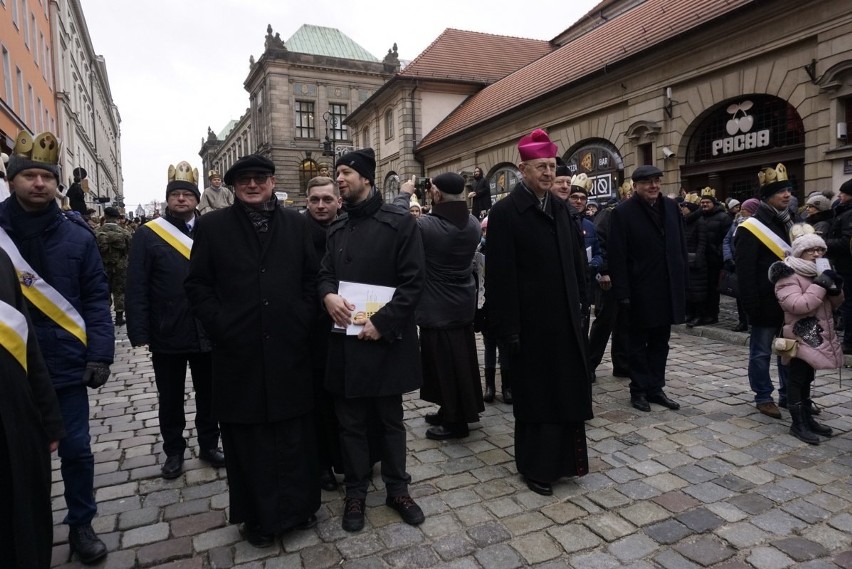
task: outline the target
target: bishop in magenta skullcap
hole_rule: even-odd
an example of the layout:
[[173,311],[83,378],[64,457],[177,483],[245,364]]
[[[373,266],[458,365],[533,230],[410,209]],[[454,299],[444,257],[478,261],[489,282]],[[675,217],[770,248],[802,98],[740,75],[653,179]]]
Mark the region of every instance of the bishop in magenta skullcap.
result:
[[528,135],[522,137],[518,144],[518,148],[520,155],[522,161],[526,161],[544,158],[553,158],[557,156],[558,152],[557,145],[550,140],[548,135],[543,129],[536,129]]

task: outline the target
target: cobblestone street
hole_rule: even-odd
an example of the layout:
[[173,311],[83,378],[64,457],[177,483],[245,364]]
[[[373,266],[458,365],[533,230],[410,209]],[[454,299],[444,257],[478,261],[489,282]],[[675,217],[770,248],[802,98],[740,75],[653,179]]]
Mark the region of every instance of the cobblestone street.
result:
[[[780,421],[756,413],[746,377],[746,335],[727,332],[729,320],[716,326],[690,330],[677,326],[671,340],[667,393],[683,406],[678,412],[654,405],[651,414],[630,408],[627,380],[611,377],[608,359],[599,369],[594,391],[595,419],[587,423],[591,474],[554,484],[554,496],[544,497],[529,491],[514,469],[512,409],[503,403],[490,404],[468,438],[444,443],[425,439],[424,414],[435,409],[411,393],[405,400],[412,492],[428,516],[420,527],[407,526],[386,505],[377,469],[368,502],[367,523],[363,532],[348,535],[340,526],[343,491],[324,493],[317,527],[284,535],[273,549],[257,549],[242,540],[237,528],[227,523],[228,492],[225,473],[201,464],[192,438],[183,477],[168,482],[159,477],[162,460],[152,366],[146,351],[131,349],[120,327],[112,380],[90,396],[99,514],[93,525],[111,551],[103,567],[223,568],[430,567],[483,568],[543,567],[610,568],[754,568],[759,569],[852,567],[852,373],[818,372],[813,397],[823,410],[820,420],[833,428],[836,436],[812,447],[788,435],[789,414]],[[54,459],[54,566],[79,567],[76,561],[67,564],[68,545],[58,461]]]

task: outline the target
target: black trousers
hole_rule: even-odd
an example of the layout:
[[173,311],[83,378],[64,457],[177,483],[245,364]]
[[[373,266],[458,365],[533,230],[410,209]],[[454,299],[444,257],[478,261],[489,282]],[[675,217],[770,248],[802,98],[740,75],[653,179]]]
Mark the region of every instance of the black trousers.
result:
[[196,397],[196,425],[199,448],[207,450],[218,448],[220,432],[217,422],[212,418],[212,357],[209,352],[176,354],[155,352],[151,355],[159,396],[159,415],[160,429],[163,436],[163,450],[167,456],[182,455],[187,445],[183,432],[186,426],[184,409],[186,368],[189,363]]
[[631,326],[629,341],[630,390],[631,396],[640,394],[649,395],[655,395],[661,392],[665,385],[665,375],[671,329],[670,324],[665,326],[651,327]]
[[811,386],[815,378],[815,369],[803,360],[798,358],[791,358],[789,366],[789,372],[787,382],[787,401],[788,405],[794,405],[804,400],[810,399]]
[[[340,429],[341,452],[344,466],[344,482],[346,489],[346,497],[365,499],[370,481],[373,462],[371,458],[370,445],[371,439],[381,446],[380,452],[371,454],[381,456],[381,475],[386,487],[387,496],[407,495],[410,478],[405,469],[406,459],[406,434],[403,418],[402,395],[355,398],[335,398],[335,408]],[[370,434],[377,424],[380,431],[378,437]]]
[[628,335],[628,328],[627,315],[619,311],[618,303],[612,291],[604,291],[597,287],[595,302],[595,319],[591,324],[589,335],[589,351],[590,369],[595,370],[600,364],[603,358],[607,343],[612,335],[611,356],[613,370],[623,371],[629,370]]

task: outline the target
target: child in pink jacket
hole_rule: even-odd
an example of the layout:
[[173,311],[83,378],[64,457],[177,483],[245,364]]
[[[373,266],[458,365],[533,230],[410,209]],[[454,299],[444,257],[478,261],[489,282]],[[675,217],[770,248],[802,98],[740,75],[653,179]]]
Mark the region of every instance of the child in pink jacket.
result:
[[833,312],[843,302],[842,279],[832,270],[818,271],[816,260],[822,258],[826,251],[826,245],[822,238],[814,233],[812,227],[806,224],[795,224],[791,230],[792,252],[785,260],[774,263],[769,270],[770,281],[774,283],[776,297],[784,313],[783,338],[798,340],[797,356],[789,359],[789,374],[787,388],[787,402],[792,421],[789,433],[807,443],[817,445],[820,441],[819,435],[827,437],[832,435],[832,429],[816,422],[813,418],[814,405],[810,398],[811,385],[817,369],[837,369],[844,363],[840,340],[834,328]]

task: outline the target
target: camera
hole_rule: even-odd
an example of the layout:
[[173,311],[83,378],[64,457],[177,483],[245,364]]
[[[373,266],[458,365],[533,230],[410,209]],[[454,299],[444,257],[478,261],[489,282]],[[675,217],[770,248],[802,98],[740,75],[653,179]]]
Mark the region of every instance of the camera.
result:
[[415,180],[415,188],[420,192],[431,189],[431,181],[429,177],[417,177]]

